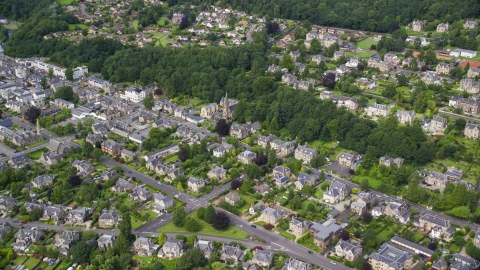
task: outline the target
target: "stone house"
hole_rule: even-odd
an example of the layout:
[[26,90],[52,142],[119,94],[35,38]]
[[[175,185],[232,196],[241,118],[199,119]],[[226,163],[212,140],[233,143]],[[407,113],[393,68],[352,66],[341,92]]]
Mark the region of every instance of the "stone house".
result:
[[176,258],[180,257],[183,253],[184,248],[184,244],[182,240],[176,239],[172,239],[168,238],[170,239],[166,239],[164,244],[158,253],[158,257],[163,258],[170,258],[168,259]]
[[450,71],[454,68],[454,65],[450,63],[441,62],[437,65],[436,69],[436,73],[439,75],[444,74],[449,75]]
[[235,205],[241,198],[238,194],[238,193],[234,191],[230,191],[224,198],[225,202],[226,202],[232,205]]
[[355,162],[359,161],[359,156],[351,152],[347,153],[346,152],[342,152],[340,155],[338,160],[340,165],[348,168],[352,168]]
[[403,164],[404,160],[401,158],[391,158],[387,155],[383,156],[379,159],[379,164],[389,167],[390,167],[394,164],[396,164],[397,168],[400,168]]
[[312,270],[313,268],[311,264],[309,263],[300,261],[294,258],[291,258],[287,259],[282,269],[280,270]]
[[219,250],[220,260],[222,262],[227,263],[230,265],[235,265],[242,260],[245,254],[245,250],[244,252],[239,246],[236,246],[228,244],[229,245],[223,245],[220,251]]
[[18,202],[17,200],[10,196],[0,196],[0,211],[2,211],[4,213],[10,211]]
[[32,180],[32,184],[34,188],[35,187],[41,189],[49,186],[53,184],[53,177],[48,175],[40,175],[38,176]]
[[330,242],[336,239],[342,230],[342,228],[338,225],[337,225],[335,219],[331,219],[326,221],[326,222],[322,224],[318,223],[313,224],[310,229],[310,236],[313,237],[315,245],[316,245],[321,248],[325,248]]
[[365,191],[361,190],[357,195],[357,200],[351,204],[351,211],[356,214],[361,215],[364,211],[368,211],[374,205],[375,201],[375,196],[372,192],[368,191]]
[[346,198],[350,193],[351,190],[349,186],[345,183],[338,181],[334,181],[328,188],[326,192],[324,193],[323,200],[328,203],[335,204],[346,199]]
[[297,181],[293,184],[295,184],[295,189],[298,191],[300,191],[303,187],[307,185],[311,186],[315,184],[315,177],[306,173],[300,172],[297,178]]
[[414,111],[398,110],[395,115],[399,123],[404,124],[412,125],[414,120],[416,116],[416,114]]
[[379,250],[373,253],[369,257],[369,262],[373,270],[392,270],[411,269],[413,262],[414,255],[409,252],[404,251],[393,246],[385,242],[380,246]]
[[339,97],[333,97],[333,102],[337,104],[337,107],[344,107],[348,109],[349,110],[357,110],[359,107],[360,106],[357,99],[348,97],[341,96]]
[[445,174],[433,171],[430,171],[426,176],[424,179],[425,183],[432,186],[440,188],[442,190],[444,189],[449,182]]
[[[400,223],[405,224],[410,220],[411,213],[410,206],[404,202],[390,201],[384,208],[384,214],[393,218],[400,222]],[[373,212],[372,210],[372,214],[373,216]]]
[[72,248],[74,243],[80,239],[80,235],[79,231],[75,231],[68,230],[61,232],[57,239],[55,241],[54,247],[58,249],[59,253],[64,256],[68,255],[68,251]]
[[223,157],[223,156],[225,153],[233,151],[235,148],[234,146],[229,144],[225,142],[221,142],[223,143],[217,148],[213,150],[213,155],[216,157]]
[[473,68],[471,66],[467,73],[467,77],[470,78],[480,77],[480,68]]
[[65,214],[65,210],[64,206],[60,205],[52,205],[50,206],[46,206],[44,209],[43,215],[42,219],[49,220],[53,220],[57,221],[62,219]]
[[340,240],[335,247],[335,255],[341,258],[344,258],[349,261],[354,261],[362,255],[363,249],[360,243],[353,243],[347,240],[347,241],[340,239]]
[[8,163],[10,166],[11,167],[15,169],[20,169],[26,165],[28,164],[33,165],[33,161],[27,157],[23,154],[18,154],[13,156],[9,159]]
[[437,25],[436,31],[440,33],[445,33],[449,31],[449,24],[448,22],[446,23],[441,23]]
[[278,222],[282,215],[279,210],[275,209],[276,208],[267,207],[261,212],[260,219],[265,222],[270,224],[274,225]]
[[430,122],[430,123],[427,130],[433,133],[434,134],[443,134],[445,129],[446,129],[447,125],[448,124],[447,119],[444,118],[439,116],[435,116]]
[[257,139],[257,143],[260,147],[267,148],[270,142],[276,139],[276,136],[271,134],[267,136],[260,135],[258,141]]
[[100,237],[97,241],[97,245],[99,250],[103,251],[113,248],[114,244],[116,240],[116,236],[114,235],[108,235],[104,234],[100,236]]
[[474,21],[468,20],[464,23],[463,27],[464,25],[464,29],[472,29],[478,26],[478,23]]
[[230,136],[231,136],[238,139],[242,140],[246,138],[249,134],[249,131],[244,126],[232,125],[230,129]]
[[259,193],[263,195],[265,195],[271,190],[270,186],[269,186],[265,184],[261,184],[253,186],[253,189],[258,193]]
[[114,227],[118,225],[118,222],[122,220],[122,218],[118,212],[111,210],[103,209],[100,215],[98,220],[100,229],[101,228],[110,228]]
[[301,146],[300,144],[298,147],[295,151],[294,157],[298,160],[303,160],[303,163],[310,163],[318,154],[317,150],[313,149],[311,149],[305,142],[305,145]]
[[207,259],[211,256],[209,255],[215,252],[215,248],[212,241],[210,241],[199,239],[200,240],[196,240],[194,244],[194,248],[198,248],[205,253],[204,254],[204,255],[206,259]]
[[257,157],[257,154],[248,150],[246,150],[238,155],[237,156],[237,160],[242,163],[245,164],[252,164],[254,159]]
[[208,172],[207,176],[211,179],[215,179],[222,180],[227,178],[227,170],[222,167],[216,166],[214,166],[214,168]]
[[153,239],[144,237],[138,237],[133,244],[133,250],[137,255],[142,257],[145,256],[151,256],[155,253],[159,246],[156,244],[154,244]]
[[133,191],[130,195],[133,201],[145,202],[153,198],[153,195],[151,191],[146,188],[140,186],[136,186],[133,190]]
[[291,176],[291,172],[289,168],[281,165],[280,165],[278,166],[277,166],[272,169],[272,174],[270,174],[274,177],[289,177]]
[[419,230],[426,231],[430,231],[430,238],[435,239],[444,239],[448,241],[452,237],[455,232],[455,228],[451,226],[449,220],[426,213],[422,215],[419,219],[414,222],[414,224]]
[[448,180],[453,181],[457,181],[462,179],[464,171],[459,169],[457,169],[454,167],[447,167],[447,171],[445,172],[445,176],[446,176]]
[[412,30],[417,32],[421,32],[422,31],[424,26],[423,22],[416,20],[414,20],[412,24]]
[[252,257],[251,263],[256,264],[262,267],[269,268],[272,262],[274,254],[275,253],[267,251],[260,249],[254,249],[253,254],[253,259]]
[[261,212],[264,208],[265,210],[265,205],[263,201],[259,201],[259,202],[255,204],[249,208],[249,213],[252,215],[256,214],[257,212]]
[[289,224],[289,229],[291,232],[293,234],[298,237],[302,236],[304,234],[310,229],[311,223],[306,220],[299,219],[293,216]]
[[69,212],[66,217],[66,222],[69,223],[75,224],[78,223],[84,223],[92,212],[93,210],[94,209],[81,206]]
[[163,211],[165,211],[174,205],[174,202],[172,196],[165,196],[160,193],[157,193],[153,195],[154,201],[153,205],[154,207],[154,211],[158,212],[159,213]]
[[111,189],[112,192],[126,192],[134,189],[136,187],[131,182],[122,178],[119,178],[116,183]]
[[96,170],[88,161],[80,160],[75,160],[72,162],[72,166],[76,168],[79,175],[84,176],[95,172]]
[[188,180],[188,189],[192,190],[192,191],[197,193],[199,192],[201,188],[205,186],[205,180],[202,178],[199,179],[192,176],[190,176],[190,177]]
[[329,91],[322,91],[320,94],[320,98],[321,100],[332,99],[334,98],[334,93]]
[[88,134],[85,140],[90,143],[95,146],[97,142],[101,142],[100,143],[104,140],[103,139],[102,135],[98,134]]
[[464,130],[464,134],[466,138],[473,139],[477,140],[480,136],[480,124],[468,123],[467,123]]
[[200,115],[201,117],[210,118],[216,113],[219,111],[219,107],[217,103],[212,103],[210,104],[205,106],[201,108]]
[[61,154],[57,154],[54,152],[46,152],[42,154],[39,161],[47,165],[51,165],[49,166],[56,164],[60,161],[63,160],[63,156]]
[[6,234],[10,232],[12,227],[8,222],[0,222],[0,239],[3,239],[6,235]]
[[296,143],[295,141],[289,141],[283,143],[279,146],[278,151],[280,155],[284,156],[284,157],[289,155],[295,151],[295,147]]
[[25,252],[33,243],[39,242],[42,236],[44,235],[42,231],[36,230],[24,229],[20,229],[15,235],[15,241],[16,242],[11,245],[15,253]]
[[458,95],[453,97],[449,100],[449,106],[462,109],[463,112],[467,114],[478,114],[480,110],[480,103],[475,100],[471,99],[464,98]]
[[385,105],[374,103],[375,104],[370,104],[367,108],[366,112],[368,116],[372,116],[387,117],[390,113],[390,107]]

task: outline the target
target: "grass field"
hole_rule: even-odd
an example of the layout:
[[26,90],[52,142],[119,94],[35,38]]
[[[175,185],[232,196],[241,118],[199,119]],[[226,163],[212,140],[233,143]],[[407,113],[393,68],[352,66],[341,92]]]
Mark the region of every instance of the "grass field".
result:
[[164,265],[165,269],[175,269],[176,267],[176,263],[178,259],[174,259],[170,260],[160,259],[160,262]]
[[[227,229],[223,230],[218,230],[209,224],[202,220],[197,219],[201,225],[201,230],[194,233],[199,234],[210,235],[223,237],[227,237],[237,239],[246,239],[249,234],[247,232],[235,227],[235,226],[230,225]],[[184,228],[176,226],[171,222],[166,225],[162,227],[157,230],[159,232],[173,232],[171,233],[180,232],[189,232]],[[195,211],[188,215],[188,217],[196,218],[196,211]]]
[[47,143],[49,140],[50,139],[45,139],[31,144],[29,145],[27,146],[30,148],[43,144]]
[[356,56],[362,58],[367,58],[373,55],[373,53],[367,52],[361,52],[357,53],[351,52],[346,52],[347,55],[352,56]]
[[167,18],[165,17],[161,17],[157,22],[158,25],[160,26],[164,26],[166,21],[167,21]]
[[372,45],[376,45],[378,42],[372,39],[366,39],[358,43],[357,44],[357,48],[363,49],[364,50],[368,50],[371,46]]
[[408,36],[422,36],[422,33],[421,32],[417,32],[410,29],[406,29],[406,32]]
[[356,183],[359,184],[361,183],[362,179],[366,178],[367,180],[368,178],[369,185],[371,188],[376,189],[380,186],[381,182],[380,180],[374,179],[368,176],[367,176],[357,175],[359,176],[355,176],[350,179],[351,181]]
[[7,29],[11,29],[14,30],[18,28],[15,24],[8,24],[5,26]]
[[322,199],[323,197],[323,191],[321,189],[317,189],[315,193],[314,192],[314,197],[318,199]]
[[36,265],[41,261],[37,260],[39,259],[33,258],[32,257],[28,259],[25,263],[26,264],[24,264],[27,269],[34,269]]
[[322,250],[316,245],[315,244],[313,239],[309,234],[309,232],[308,232],[298,240],[297,239],[297,243],[301,244],[303,246],[316,252],[320,252]]
[[295,240],[296,238],[296,236],[287,232],[286,230],[279,230],[280,235],[290,240]]
[[178,160],[178,154],[176,154],[164,160],[165,163],[174,162],[177,160]]
[[75,28],[81,28],[79,29],[84,30],[90,28],[86,25],[82,24],[69,24],[69,31],[73,31],[77,29]]
[[[135,229],[139,227],[145,223],[145,222],[133,216],[131,216],[132,228],[133,229]],[[154,219],[158,216],[154,211],[150,210],[143,210],[139,213],[143,216],[142,217],[147,213],[151,214],[150,215],[148,219],[148,222]]]
[[73,0],[57,0],[58,3],[62,5],[69,5],[73,3]]
[[152,37],[154,39],[156,39],[156,43],[157,47],[159,45],[165,46],[171,43],[173,43],[174,42],[167,37],[172,33],[168,32],[165,32],[167,33],[157,34],[153,34]]
[[133,28],[136,29],[138,28],[138,20],[134,20],[132,23]]
[[381,240],[382,242],[386,242],[390,240],[398,229],[398,225],[394,224],[392,226],[388,226],[381,231],[381,232],[377,234],[377,239]]

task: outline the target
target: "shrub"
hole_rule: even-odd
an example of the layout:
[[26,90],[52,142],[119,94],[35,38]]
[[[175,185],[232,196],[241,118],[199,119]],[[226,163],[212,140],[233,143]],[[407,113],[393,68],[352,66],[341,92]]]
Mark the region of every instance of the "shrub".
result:
[[272,230],[274,227],[275,226],[269,223],[266,224],[264,224],[263,227],[268,230]]

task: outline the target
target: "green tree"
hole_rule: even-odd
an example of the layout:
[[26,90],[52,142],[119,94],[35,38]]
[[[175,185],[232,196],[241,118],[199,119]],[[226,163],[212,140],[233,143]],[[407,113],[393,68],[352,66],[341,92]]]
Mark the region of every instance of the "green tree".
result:
[[205,211],[204,218],[205,222],[212,224],[214,220],[216,212],[215,209],[211,203],[206,209]]
[[53,69],[50,68],[48,71],[47,75],[49,79],[52,79],[54,76]]
[[59,203],[63,201],[63,197],[64,195],[63,190],[60,186],[56,186],[53,190],[52,194],[50,198],[50,201],[53,203]]
[[363,178],[360,185],[360,189],[364,191],[365,191],[369,190],[370,186],[369,188],[369,182],[367,178]]
[[185,223],[185,228],[190,232],[198,232],[201,228],[201,226],[197,219],[190,217],[188,217]]
[[65,76],[67,80],[73,81],[73,76],[74,74],[72,68],[67,68],[65,71]]
[[43,90],[45,90],[47,86],[47,82],[46,77],[42,77],[41,81],[40,82],[40,86],[41,86]]
[[204,219],[204,215],[206,210],[204,207],[199,207],[197,210],[197,218],[198,218],[202,220]]
[[187,239],[186,244],[188,248],[192,248],[193,247],[195,242],[197,239],[197,235],[195,234],[191,234],[187,236]]
[[177,185],[177,189],[181,191],[183,191],[183,185],[181,181],[178,181]]
[[101,149],[95,148],[94,150],[93,148],[93,153],[92,153],[95,159],[95,161],[97,161],[98,162],[100,158],[103,154],[103,151]]
[[84,157],[89,157],[92,152],[94,149],[93,145],[91,143],[87,142],[85,142],[82,149],[82,154],[83,152]]
[[30,219],[33,221],[37,221],[41,218],[43,214],[41,209],[36,207],[30,211]]
[[185,218],[186,216],[184,207],[183,206],[181,207],[177,207],[174,212],[172,220],[174,225],[178,227],[183,227],[185,224]]
[[130,248],[128,247],[130,246],[127,240],[123,234],[120,234],[116,240],[114,244],[113,249],[115,255],[120,255],[126,253],[128,253]]
[[133,242],[134,238],[134,235],[131,233],[132,229],[130,213],[129,212],[125,212],[123,215],[122,220],[120,221],[118,226],[120,230],[120,234],[122,234],[129,243]]
[[159,246],[163,246],[164,243],[167,238],[166,234],[163,231],[157,238],[157,243]]
[[91,250],[91,246],[84,241],[79,242],[73,246],[69,253],[69,256],[73,262],[80,263],[88,262],[90,254]]
[[63,99],[67,101],[71,101],[74,99],[74,95],[73,90],[71,86],[62,86],[61,88],[60,86],[54,94],[54,98],[55,98]]
[[153,108],[154,104],[154,98],[152,94],[151,93],[147,95],[142,102],[145,107],[147,110],[151,110]]
[[288,54],[286,54],[280,62],[279,65],[284,68],[286,68],[290,71],[293,70],[294,66],[292,57]]
[[259,77],[255,79],[252,85],[252,87],[256,94],[259,95],[265,94],[271,91],[273,88],[274,83],[272,78],[270,77]]

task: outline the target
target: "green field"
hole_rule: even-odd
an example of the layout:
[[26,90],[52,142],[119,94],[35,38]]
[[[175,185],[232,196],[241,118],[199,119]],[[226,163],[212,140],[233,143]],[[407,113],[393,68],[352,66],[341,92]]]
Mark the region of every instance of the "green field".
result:
[[410,29],[406,29],[406,32],[408,36],[422,36],[422,33],[421,32],[417,32]]
[[[218,230],[209,224],[202,220],[198,220],[196,217],[196,210],[187,216],[197,219],[201,225],[201,230],[194,233],[199,234],[210,235],[223,237],[227,237],[237,239],[242,239],[240,240],[246,239],[249,234],[247,232],[235,227],[231,225],[225,230]],[[170,232],[174,233],[176,232],[189,233],[185,228],[175,226],[172,222],[171,222],[166,225],[162,227],[157,230],[159,232]]]
[[43,140],[33,143],[27,146],[30,148],[43,144],[44,144],[50,141],[48,140],[50,139],[43,139]]
[[58,3],[64,5],[68,5],[72,4],[74,0],[57,0]]
[[77,29],[75,28],[81,28],[79,29],[84,30],[90,28],[86,25],[82,24],[69,24],[69,31],[73,31]]
[[320,252],[321,250],[316,244],[315,246],[314,239],[310,236],[310,232],[308,232],[296,241],[303,246],[316,252]]
[[372,39],[366,39],[358,43],[357,44],[357,48],[363,49],[364,50],[368,50],[371,46],[372,45],[376,45],[378,42]]
[[167,18],[165,17],[161,17],[157,22],[158,25],[160,26],[164,26],[166,21],[167,21]]
[[364,178],[368,179],[369,184],[370,188],[376,189],[380,186],[382,182],[380,180],[374,179],[368,176],[358,175],[351,178],[350,177],[350,181],[354,182],[358,184],[360,184],[363,178],[364,180]]
[[398,225],[394,224],[393,225],[385,227],[381,232],[377,234],[377,239],[381,240],[382,242],[386,242],[390,240],[398,229]]
[[174,259],[170,260],[160,259],[160,262],[164,265],[165,269],[175,269],[176,267],[176,263],[178,259]]
[[12,24],[8,24],[5,26],[7,29],[11,29],[14,30],[18,28],[16,25]]
[[323,191],[321,189],[317,189],[315,193],[314,192],[314,197],[318,199],[323,199]]
[[133,28],[136,29],[137,29],[138,25],[138,20],[134,20],[132,23]]
[[[132,228],[133,229],[135,229],[139,227],[145,223],[145,222],[133,216],[131,216]],[[150,215],[148,219],[148,222],[152,221],[154,219],[158,216],[154,211],[150,210],[143,210],[139,213],[143,216],[142,217],[147,213],[151,214]]]
[[296,236],[292,234],[287,232],[286,230],[282,230],[280,229],[279,231],[280,235],[290,240],[295,240],[296,238]]
[[173,43],[174,42],[167,37],[172,33],[168,32],[165,32],[167,33],[157,34],[153,34],[152,37],[154,39],[156,39],[156,43],[154,43],[158,46],[159,45],[165,46],[171,43]]
[[39,259],[33,258],[32,257],[28,259],[24,264],[27,269],[34,269],[36,265],[41,261],[37,260]]
[[362,52],[356,53],[350,52],[346,52],[347,55],[352,56],[357,56],[361,58],[367,58],[373,55],[373,53],[367,52]]

